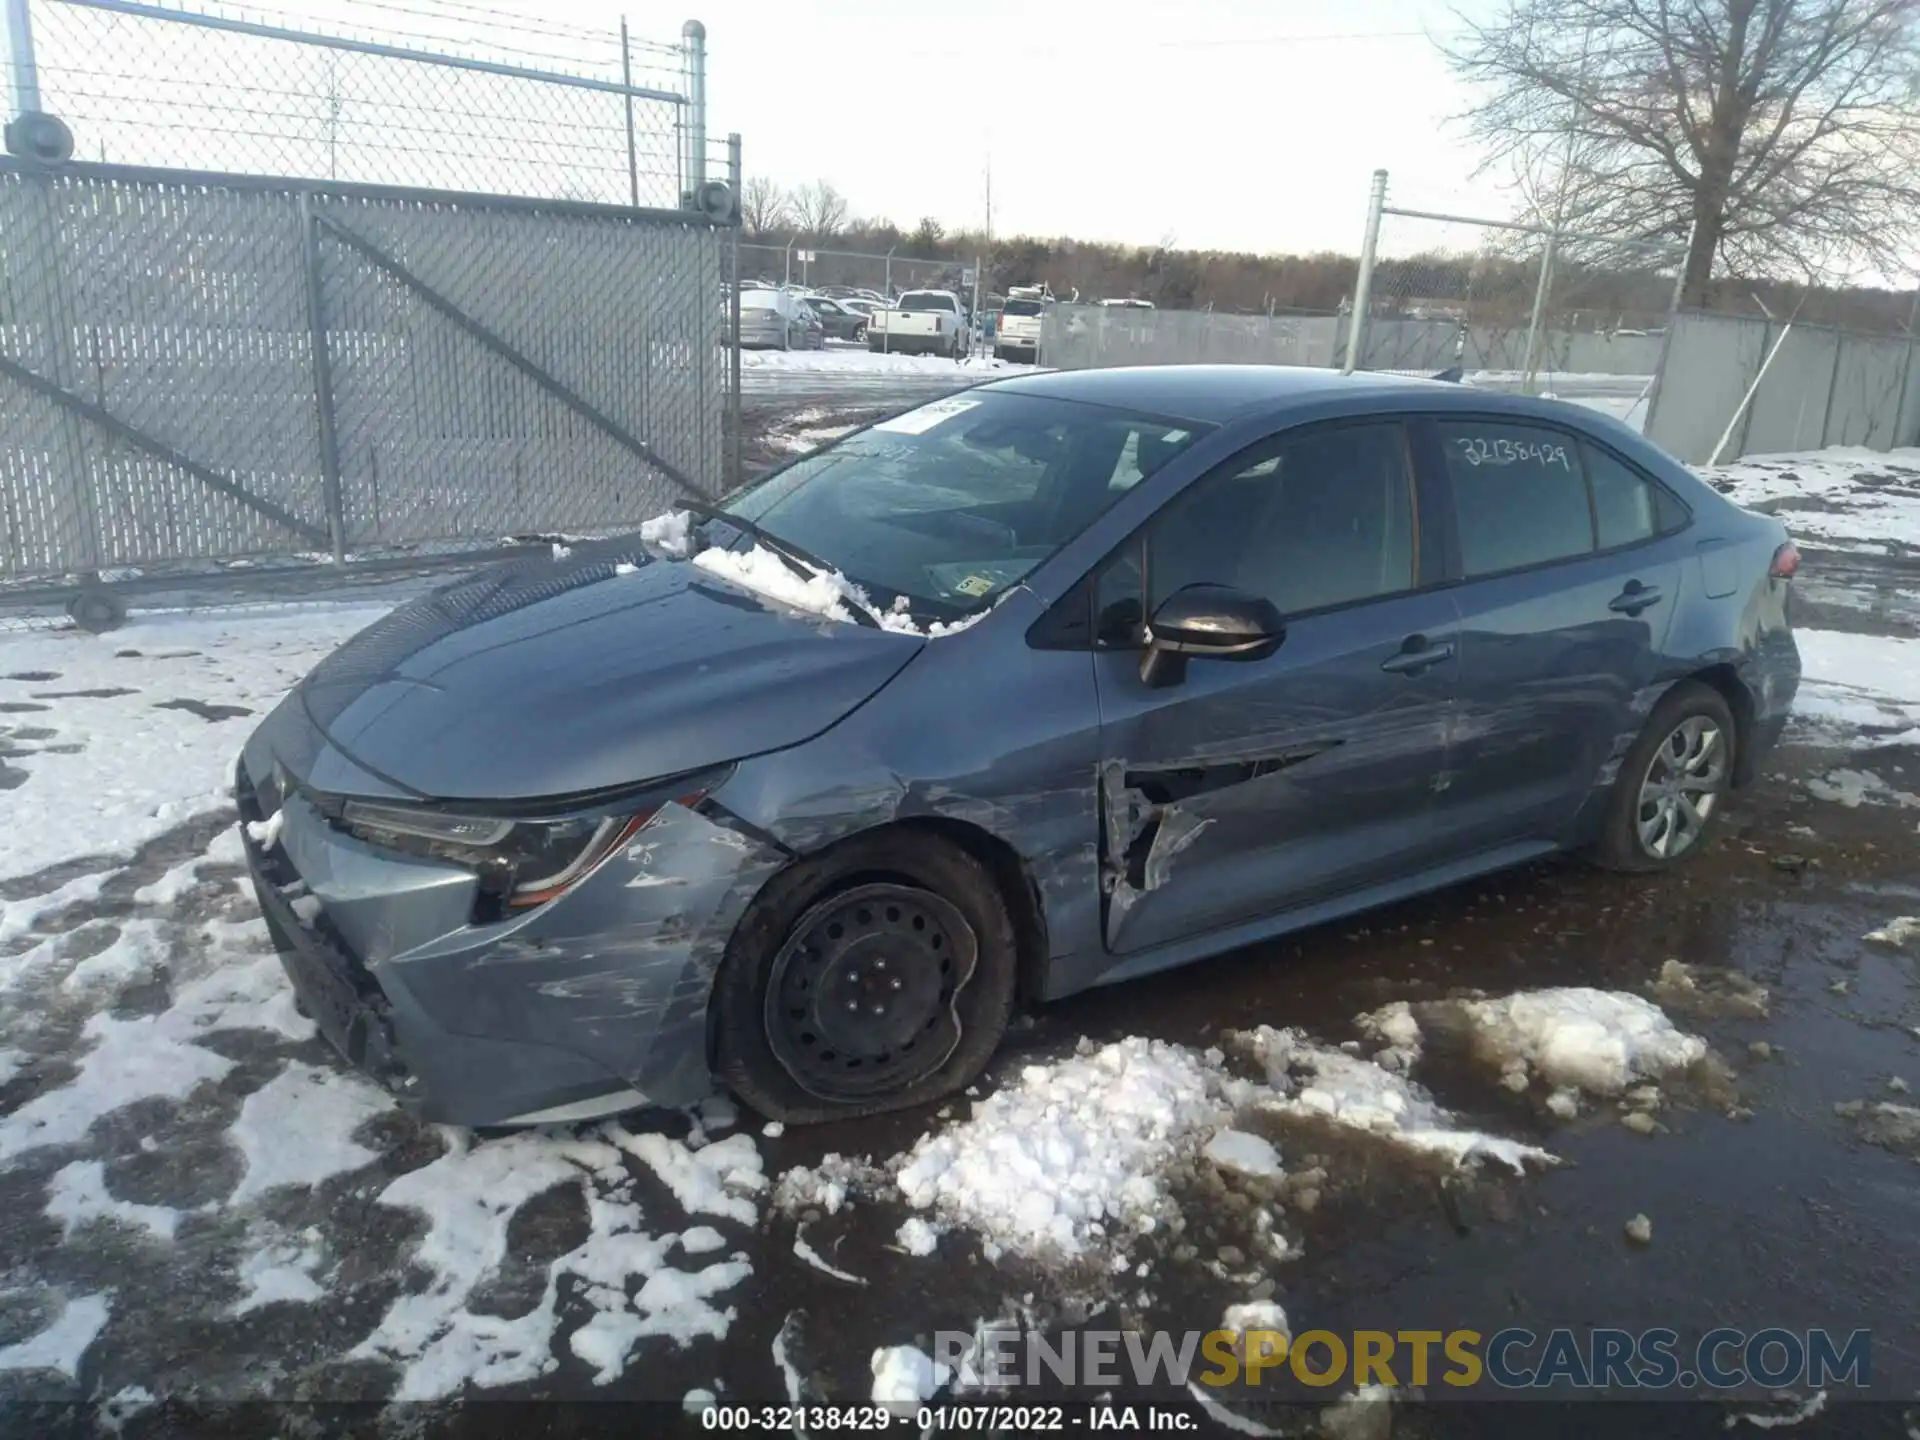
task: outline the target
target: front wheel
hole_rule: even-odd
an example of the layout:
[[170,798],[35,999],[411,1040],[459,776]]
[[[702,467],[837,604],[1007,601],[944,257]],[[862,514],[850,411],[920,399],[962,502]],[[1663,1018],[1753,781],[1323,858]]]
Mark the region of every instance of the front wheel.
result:
[[865,341],[867,337],[867,327],[863,325],[854,327],[851,338],[854,343],[860,343]]
[[997,1047],[1011,1014],[1018,964],[1015,934],[999,889],[983,866],[963,851],[930,836],[892,831],[856,838],[776,875],[749,909],[728,947],[712,995],[716,1073],[747,1105],[770,1119],[791,1123],[825,1122],[927,1104],[963,1088],[977,1076]]
[[1700,849],[1725,802],[1733,772],[1737,729],[1726,701],[1718,691],[1700,681],[1684,681],[1674,686],[1654,709],[1638,739],[1623,761],[1609,798],[1605,825],[1594,857],[1606,868],[1632,872],[1666,870]]

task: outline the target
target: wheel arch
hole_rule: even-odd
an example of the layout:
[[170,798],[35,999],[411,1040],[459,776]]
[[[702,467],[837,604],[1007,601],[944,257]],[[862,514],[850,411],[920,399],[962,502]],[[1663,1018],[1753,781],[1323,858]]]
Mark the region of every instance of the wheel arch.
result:
[[1734,761],[1730,779],[1733,788],[1743,788],[1752,782],[1757,766],[1755,748],[1752,741],[1756,717],[1755,703],[1751,692],[1733,664],[1721,662],[1694,671],[1683,679],[1701,683],[1716,691],[1725,700],[1734,720]]

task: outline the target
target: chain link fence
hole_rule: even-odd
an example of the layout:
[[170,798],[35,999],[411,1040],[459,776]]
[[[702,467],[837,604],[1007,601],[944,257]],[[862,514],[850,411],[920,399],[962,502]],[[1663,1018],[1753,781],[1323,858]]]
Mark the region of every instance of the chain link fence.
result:
[[116,568],[266,554],[355,555],[438,540],[499,540],[522,533],[617,530],[655,513],[682,490],[719,491],[726,374],[718,303],[726,229],[692,217],[600,207],[397,193],[207,175],[193,180],[76,165],[51,173],[0,161],[0,582],[90,575]]
[[[208,3],[193,9],[136,0],[26,0],[39,109],[66,122],[79,160],[671,208],[681,206],[700,120],[693,112],[701,35],[668,45],[605,29],[431,0],[365,0],[320,19],[267,6]],[[20,58],[8,52],[8,75]]]
[[1643,377],[1649,386],[1658,368],[1664,331],[1674,306],[1685,247],[1669,241],[1591,235],[1574,231],[1398,208],[1385,204],[1386,174],[1378,171],[1359,286],[1362,297],[1350,362],[1353,368],[1430,373],[1454,368],[1520,389],[1551,392],[1557,376]]
[[973,261],[927,259],[902,255],[817,248],[797,240],[790,245],[741,243],[741,278],[779,285],[833,286],[873,290],[884,297],[895,297],[906,290],[934,288],[971,291],[971,284],[964,278],[973,268]]

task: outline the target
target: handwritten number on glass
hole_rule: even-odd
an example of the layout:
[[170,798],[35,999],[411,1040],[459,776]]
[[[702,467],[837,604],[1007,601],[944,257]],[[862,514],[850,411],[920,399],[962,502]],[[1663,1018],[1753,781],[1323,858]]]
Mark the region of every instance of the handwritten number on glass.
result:
[[1541,441],[1522,441],[1506,438],[1463,436],[1454,441],[1469,464],[1477,468],[1484,465],[1504,466],[1531,461],[1544,467],[1556,465],[1570,472],[1572,467],[1564,445]]

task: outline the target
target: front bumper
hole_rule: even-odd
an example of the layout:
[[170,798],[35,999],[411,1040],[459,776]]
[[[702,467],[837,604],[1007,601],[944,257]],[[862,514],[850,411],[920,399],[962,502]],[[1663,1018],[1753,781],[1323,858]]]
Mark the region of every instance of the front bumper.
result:
[[[309,797],[257,784],[244,758],[235,783],[246,856],[266,924],[302,1006],[337,1050],[422,1120],[471,1126],[543,1123],[591,1118],[647,1105],[691,1105],[714,1089],[707,1063],[707,995],[728,939],[754,893],[786,857],[712,815],[671,805],[576,887],[550,903],[497,924],[472,924],[472,877],[456,867],[380,851],[335,827]],[[273,844],[263,847],[246,828],[277,810],[282,816]]]

